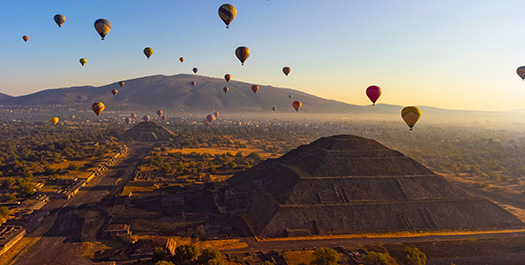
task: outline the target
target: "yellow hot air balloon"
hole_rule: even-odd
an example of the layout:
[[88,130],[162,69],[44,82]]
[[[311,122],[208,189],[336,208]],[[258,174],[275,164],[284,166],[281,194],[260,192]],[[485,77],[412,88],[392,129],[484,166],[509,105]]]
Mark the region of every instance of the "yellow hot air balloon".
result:
[[88,61],[84,58],[81,58],[79,61],[82,66],[84,66],[87,62]]
[[180,57],[179,60],[181,63],[184,62],[184,57]]
[[104,19],[99,19],[95,21],[94,26],[98,34],[101,36],[102,40],[104,40],[105,36],[108,34],[111,29],[111,24],[108,20]]
[[242,65],[244,65],[244,63],[246,60],[250,55],[250,51],[247,47],[241,46],[236,49],[235,52],[236,57],[240,60]]
[[101,102],[97,102],[92,104],[92,109],[96,114],[97,116],[100,115],[101,112],[105,109],[105,105]]
[[229,4],[224,4],[220,6],[218,13],[220,17],[226,25],[226,29],[227,27],[228,29],[230,24],[236,16],[237,12],[236,8],[233,5]]
[[58,14],[54,16],[54,20],[59,27],[60,29],[61,27],[64,23],[65,23],[66,19],[64,15]]
[[59,118],[57,117],[52,117],[50,120],[53,125],[55,125],[59,122]]
[[413,130],[413,127],[417,122],[420,118],[422,114],[419,108],[414,106],[409,106],[402,109],[401,113],[403,119],[410,128],[410,130]]
[[153,49],[149,47],[146,47],[143,51],[146,57],[149,59],[153,53]]

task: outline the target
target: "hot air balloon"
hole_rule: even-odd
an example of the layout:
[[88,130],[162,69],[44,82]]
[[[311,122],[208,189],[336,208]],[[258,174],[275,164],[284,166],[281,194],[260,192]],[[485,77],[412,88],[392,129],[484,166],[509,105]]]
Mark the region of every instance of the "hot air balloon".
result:
[[162,116],[163,112],[162,110],[159,110],[156,112],[159,117]]
[[75,119],[75,115],[72,115],[71,118],[73,121]]
[[237,10],[236,12],[236,8],[233,5],[229,4],[225,4],[221,5],[218,11],[219,16],[223,21],[226,25],[226,29],[227,27],[228,29],[230,24],[236,16]]
[[231,75],[230,74],[226,74],[224,77],[227,82],[229,82],[231,79]]
[[516,70],[517,74],[521,77],[520,78],[525,81],[525,66],[521,66]]
[[132,118],[136,118],[137,114],[133,113],[131,115]]
[[291,68],[289,67],[283,67],[283,69],[282,70],[285,75],[288,76],[288,74],[291,72]]
[[223,90],[226,94],[229,90],[229,88],[228,87],[224,87]]
[[150,120],[150,116],[146,115],[144,117],[143,115],[143,119],[146,123],[147,122]]
[[203,123],[205,124],[203,125],[209,125],[210,123],[211,122],[207,122],[209,121],[205,119]]
[[409,106],[402,109],[401,114],[403,119],[410,128],[410,130],[413,130],[413,127],[417,122],[421,116],[421,112],[419,108],[414,106]]
[[275,111],[276,109],[275,105],[273,108],[272,106],[272,111]]
[[241,64],[244,65],[244,63],[246,60],[250,55],[250,50],[246,47],[241,46],[236,49],[235,52],[236,57],[240,60]]
[[380,96],[381,96],[382,92],[380,87],[375,85],[371,85],[373,86],[369,86],[366,90],[366,93],[369,99],[372,101],[373,105],[375,105],[375,103]]
[[52,117],[50,120],[53,125],[55,125],[59,122],[59,118],[57,117]]
[[113,95],[114,97],[118,92],[118,90],[117,89],[113,89],[111,92]]
[[27,42],[29,38],[27,35],[25,35],[22,37],[25,42]]
[[93,104],[92,105],[92,110],[98,115],[96,116],[100,115],[105,108],[105,105],[101,102],[97,102]]
[[146,57],[149,59],[153,53],[153,49],[149,47],[146,47],[143,51]]
[[211,114],[206,117],[206,118],[209,123],[211,123],[217,119],[212,115]]
[[161,118],[164,122],[167,118],[167,116],[162,116]]
[[80,64],[83,66],[87,63],[87,60],[84,58],[80,58],[82,59],[79,59]]
[[192,69],[195,74],[198,72],[198,69],[199,68],[195,67]]
[[120,88],[121,86],[122,88],[125,84],[125,82],[121,81],[119,83]]
[[127,117],[125,119],[126,124],[129,124],[127,125],[131,124],[132,121],[131,118]]
[[195,87],[197,83],[194,81],[192,81],[191,84],[194,88]]
[[54,20],[59,27],[60,29],[63,24],[64,24],[66,20],[65,16],[61,15],[62,14],[58,14],[54,16]]
[[181,63],[184,61],[184,57],[180,57],[179,60]]
[[217,117],[219,116],[219,113],[218,112],[214,112],[214,116]]
[[252,85],[251,87],[251,91],[252,90],[254,94],[259,90],[259,86],[257,85]]
[[290,100],[291,99],[294,97],[291,95],[288,96]]
[[294,101],[292,104],[293,108],[297,111],[301,108],[302,104],[300,101]]
[[101,36],[102,40],[104,40],[105,36],[108,34],[111,29],[111,24],[108,20],[104,19],[99,19],[95,21],[94,26],[99,35]]

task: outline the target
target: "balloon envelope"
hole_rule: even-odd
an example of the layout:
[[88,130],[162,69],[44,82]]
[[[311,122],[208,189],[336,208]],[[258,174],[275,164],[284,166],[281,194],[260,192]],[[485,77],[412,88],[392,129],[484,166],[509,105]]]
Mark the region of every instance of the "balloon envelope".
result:
[[241,46],[242,47],[238,47],[235,52],[236,57],[240,60],[241,64],[244,65],[244,63],[246,60],[250,55],[250,51],[247,47]]
[[121,81],[119,83],[120,88],[121,86],[122,88],[125,84],[125,82]]
[[275,111],[276,109],[276,107],[272,107],[272,111]]
[[180,57],[179,60],[181,63],[184,61],[184,57]]
[[63,24],[64,24],[66,20],[65,16],[61,15],[62,14],[58,14],[54,16],[54,20],[59,27],[60,29]]
[[302,104],[302,102],[300,101],[294,101],[292,104],[293,108],[297,111],[301,108]]
[[214,112],[214,116],[217,117],[219,116],[219,113],[218,112]]
[[231,79],[231,75],[230,74],[226,74],[224,77],[227,82],[229,82]]
[[375,105],[375,103],[379,97],[380,97],[382,93],[381,88],[375,85],[374,85],[367,87],[366,93],[369,99],[372,101],[373,105]]
[[226,94],[229,90],[229,88],[228,87],[224,87],[223,90]]
[[133,113],[131,115],[132,118],[136,118],[137,114]]
[[118,93],[118,90],[117,89],[113,89],[111,92],[114,96]]
[[167,118],[167,116],[163,116],[161,117],[164,122]]
[[150,120],[150,116],[146,115],[144,117],[143,115],[143,119],[146,123],[147,122]]
[[194,81],[192,81],[191,84],[194,88],[195,87],[197,83]]
[[126,124],[131,124],[131,120],[132,122],[131,118],[127,117],[125,119]]
[[53,125],[56,125],[58,123],[59,119],[58,117],[52,117],[50,120]]
[[108,34],[111,29],[111,24],[108,20],[104,19],[99,19],[95,21],[94,26],[98,34],[101,36],[102,40],[104,40],[106,35]]
[[29,38],[27,35],[25,35],[22,37],[25,42],[27,42]]
[[198,69],[199,68],[195,67],[192,69],[195,74],[198,72]]
[[83,66],[87,63],[87,59],[83,58],[82,58],[80,59],[79,60],[80,64]]
[[216,120],[215,116],[214,116],[210,114],[210,116],[209,114],[206,118],[209,123],[210,123]]
[[92,110],[98,115],[96,116],[100,115],[105,108],[105,105],[101,102],[97,102],[93,104],[92,105]]
[[162,110],[159,110],[156,112],[158,116],[162,116],[163,112]]
[[254,94],[259,90],[259,86],[257,85],[252,85],[251,87],[251,91],[252,90]]
[[517,73],[520,77],[521,78],[524,80],[525,80],[525,66],[523,66],[519,67],[516,71]]
[[146,47],[143,51],[145,55],[148,59],[152,56],[153,52],[153,49],[149,47]]
[[230,24],[236,16],[237,12],[235,7],[233,5],[229,4],[224,4],[222,5],[221,5],[218,11],[219,16],[223,21],[226,25],[226,29],[227,27],[228,29]]
[[283,67],[283,69],[282,70],[285,75],[288,76],[288,74],[291,72],[291,68],[289,67]]
[[401,114],[403,119],[410,128],[410,130],[412,130],[414,125],[415,125],[420,118],[422,114],[419,108],[414,106],[409,106],[402,109]]

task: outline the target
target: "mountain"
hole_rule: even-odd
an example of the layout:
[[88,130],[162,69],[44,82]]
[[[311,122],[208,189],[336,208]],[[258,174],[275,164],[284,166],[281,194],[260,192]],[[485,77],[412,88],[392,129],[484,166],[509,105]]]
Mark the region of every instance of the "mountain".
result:
[[[246,112],[268,110],[275,106],[279,111],[294,111],[291,105],[293,100],[299,100],[303,102],[302,112],[318,112],[333,113],[353,111],[358,111],[363,107],[317,97],[297,90],[260,85],[259,91],[255,95],[251,89],[252,84],[233,80],[228,83],[223,79],[194,75],[181,74],[172,76],[157,75],[128,80],[124,80],[125,84],[123,88],[116,83],[99,87],[85,86],[44,90],[33,94],[0,100],[0,104],[24,106],[33,106],[40,105],[44,102],[48,105],[71,105],[80,104],[84,107],[98,101],[105,103],[107,109],[111,108],[116,109],[128,106],[140,106],[148,108],[176,109],[181,108],[192,110],[210,110],[238,112]],[[119,91],[115,97],[111,93],[112,88]],[[226,94],[222,89],[226,86],[230,89]],[[196,81],[196,87],[191,86],[191,81]],[[293,99],[289,99],[289,95],[293,95]]]
[[13,98],[13,97],[6,94],[0,92],[0,101],[5,99],[9,99]]

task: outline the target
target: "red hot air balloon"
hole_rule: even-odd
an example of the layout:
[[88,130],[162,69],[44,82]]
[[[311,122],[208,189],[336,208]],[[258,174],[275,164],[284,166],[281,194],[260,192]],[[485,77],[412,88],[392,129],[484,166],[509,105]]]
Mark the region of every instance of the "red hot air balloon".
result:
[[163,112],[162,110],[159,110],[156,112],[159,117],[162,116]]
[[191,84],[194,88],[195,87],[197,83],[194,81],[192,81]]
[[226,74],[224,77],[227,82],[229,82],[231,79],[231,75],[230,74]]
[[93,104],[92,105],[92,110],[98,115],[96,116],[100,115],[105,108],[105,105],[101,102],[97,102]]
[[167,116],[162,116],[161,118],[164,122],[167,118]]
[[214,112],[214,116],[217,117],[219,116],[219,113],[218,112]]
[[143,117],[143,119],[145,122],[149,122],[150,118],[150,116],[146,115]]
[[229,90],[229,88],[228,87],[224,87],[223,90],[226,94]]
[[210,114],[210,116],[209,114],[206,118],[209,123],[211,123],[216,120],[215,116],[214,116]]
[[293,105],[293,108],[297,111],[301,108],[302,104],[301,101],[294,101],[292,105]]
[[25,35],[22,37],[25,42],[27,42],[29,38],[27,35]]
[[381,96],[382,92],[380,87],[375,85],[374,85],[367,87],[366,93],[369,99],[372,101],[373,105],[375,105],[375,103],[378,99]]
[[251,88],[254,94],[257,94],[255,93],[259,90],[259,86],[257,85],[252,85]]

